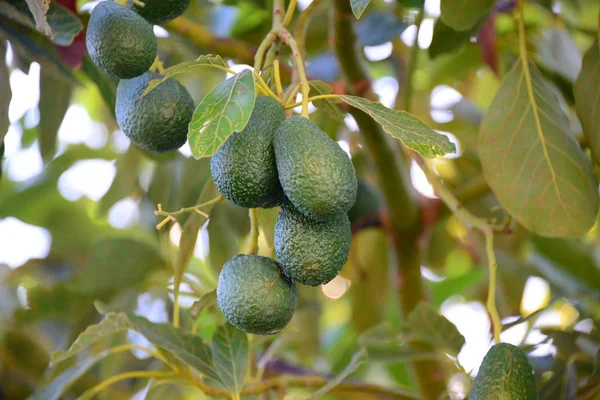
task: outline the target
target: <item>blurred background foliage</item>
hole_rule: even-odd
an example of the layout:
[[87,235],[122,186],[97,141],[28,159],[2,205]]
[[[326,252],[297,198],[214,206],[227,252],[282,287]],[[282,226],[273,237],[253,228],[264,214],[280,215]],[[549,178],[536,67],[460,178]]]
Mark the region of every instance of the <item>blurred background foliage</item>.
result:
[[[83,34],[77,32],[89,17],[90,2],[69,0],[53,0],[57,36],[52,40],[38,32],[23,0],[0,0],[0,147],[2,155],[0,190],[0,399],[23,399],[60,371],[47,368],[51,352],[66,348],[85,327],[100,320],[93,301],[100,300],[110,308],[144,315],[154,322],[165,322],[172,317],[172,270],[186,213],[158,232],[154,212],[158,204],[170,211],[196,204],[205,186],[212,191],[208,159],[191,159],[189,149],[157,156],[132,146],[113,120],[116,82],[96,68],[85,53]],[[356,49],[371,74],[375,94],[389,108],[401,103],[408,78],[414,87],[413,113],[434,128],[452,136],[460,149],[458,155],[436,160],[436,170],[461,201],[476,214],[501,221],[505,217],[483,179],[477,153],[478,126],[504,75],[518,55],[516,23],[511,13],[516,2],[503,0],[469,32],[457,32],[439,20],[439,0],[373,0],[355,28],[361,47]],[[369,349],[370,363],[362,364],[350,377],[366,382],[417,389],[407,362],[415,358],[400,345],[399,333],[407,327],[399,312],[398,277],[386,230],[387,207],[379,191],[372,155],[365,152],[355,121],[348,115],[338,121],[325,109],[316,109],[310,117],[351,154],[360,180],[358,201],[351,213],[353,241],[349,260],[340,277],[321,288],[299,287],[299,308],[290,326],[280,336],[252,339],[254,360],[268,348],[275,350],[266,366],[267,377],[285,373],[331,376],[343,370],[361,345]],[[530,348],[542,399],[600,399],[600,334],[596,326],[600,316],[600,241],[597,227],[582,239],[551,239],[539,237],[514,224],[512,233],[496,239],[500,277],[498,304],[505,328],[502,339]],[[442,341],[459,334],[458,347],[445,369],[452,398],[462,398],[491,341],[490,324],[484,305],[487,294],[487,270],[481,237],[465,229],[436,198],[418,166],[411,165],[411,181],[419,193],[425,223],[418,243],[423,254],[421,270],[428,302],[453,324],[438,326]],[[250,62],[252,53],[270,28],[271,0],[195,0],[182,18],[199,29],[187,35],[179,22],[156,28],[160,57],[167,66],[219,51],[233,69]],[[526,23],[530,52],[562,100],[578,138],[582,131],[572,109],[574,81],[581,67],[582,54],[596,38],[598,0],[539,0],[526,2]],[[183,284],[185,307],[214,290],[223,261],[238,253],[250,233],[246,210],[225,202],[217,205],[202,228]],[[299,8],[314,7],[305,38],[309,78],[325,81],[338,91],[343,77],[331,43],[329,0],[301,1]],[[152,361],[130,352],[118,354],[86,372],[63,397],[69,400],[120,370],[152,368]],[[166,384],[143,393],[145,382],[129,381],[113,386],[98,398],[125,399],[201,398],[198,391]],[[227,76],[224,72],[202,69],[180,78],[197,102]],[[207,306],[191,312],[184,323],[197,325],[199,334],[208,340],[224,318],[209,301]],[[276,210],[261,210],[260,254],[271,255]],[[144,344],[142,337],[129,332],[92,345],[92,350],[127,341]],[[305,398],[307,392],[297,388],[288,392],[289,398]],[[414,71],[409,70],[411,53],[419,58]],[[369,398],[348,393],[340,398]]]

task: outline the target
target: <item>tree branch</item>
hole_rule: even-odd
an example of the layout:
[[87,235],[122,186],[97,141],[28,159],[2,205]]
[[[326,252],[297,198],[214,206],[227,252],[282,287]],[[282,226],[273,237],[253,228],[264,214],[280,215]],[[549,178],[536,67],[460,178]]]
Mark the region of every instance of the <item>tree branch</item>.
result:
[[[404,317],[406,317],[424,297],[420,271],[421,257],[418,241],[421,230],[421,213],[414,190],[410,182],[407,160],[400,154],[395,153],[390,137],[366,114],[353,108],[350,112],[356,121],[367,148],[371,155],[377,172],[380,185],[387,204],[388,214],[388,230],[391,235],[397,259],[399,294]],[[335,0],[334,19],[333,24],[335,31],[335,49],[343,73],[346,79],[349,92],[367,97],[372,97],[370,79],[363,65],[364,61],[357,56],[361,53],[357,47],[356,38],[352,25],[354,18],[348,0]],[[439,395],[445,391],[444,374],[441,365],[432,361],[414,361],[413,366],[423,399],[437,399]],[[420,345],[410,344],[415,347]]]

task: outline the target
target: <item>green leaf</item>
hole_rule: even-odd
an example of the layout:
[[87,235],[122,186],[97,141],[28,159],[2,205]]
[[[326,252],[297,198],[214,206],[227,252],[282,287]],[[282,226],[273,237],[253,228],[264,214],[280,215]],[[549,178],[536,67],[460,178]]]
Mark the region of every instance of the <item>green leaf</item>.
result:
[[69,368],[64,371],[50,382],[49,384],[39,389],[27,398],[27,400],[58,400],[64,391],[69,387],[95,364],[109,354],[106,350],[94,356],[81,360]]
[[357,19],[359,19],[367,7],[370,2],[370,0],[350,0],[351,7],[354,14]]
[[543,38],[536,44],[537,54],[540,59],[540,63],[552,71],[567,79],[568,83],[573,83],[580,72],[582,65],[582,55],[571,35],[566,29],[553,28],[546,30],[543,34]]
[[96,342],[108,336],[122,331],[130,327],[130,322],[126,315],[122,313],[109,312],[100,323],[88,326],[85,331],[81,333],[66,351],[57,351],[52,354],[51,359],[51,366],[61,362],[75,355],[84,350]]
[[189,310],[189,314],[194,318],[198,316],[202,311],[211,307],[213,307],[217,304],[216,289],[206,293],[198,300],[193,303]]
[[597,186],[590,163],[571,132],[568,119],[561,109],[558,100],[533,63],[519,60],[506,76],[480,127],[480,156],[485,178],[501,204],[515,219],[531,231],[543,236],[560,237],[583,236],[595,223],[598,206]]
[[[331,118],[339,121],[343,121],[345,115],[337,105],[340,101],[336,99],[324,99],[315,101],[313,103],[316,108],[325,110]],[[324,95],[333,93],[333,88],[329,85],[321,81],[315,80],[313,81],[309,81],[310,91],[310,96]]]
[[402,141],[404,145],[427,158],[433,158],[436,156],[442,156],[456,151],[455,145],[444,135],[438,133],[416,117],[404,111],[399,111],[385,107],[380,103],[374,102],[357,96],[339,95],[340,99],[352,106],[361,110],[371,116],[376,122],[380,124],[386,133]]
[[83,26],[80,20],[75,13],[55,1],[50,4],[50,7],[47,13],[47,20],[52,32],[52,42],[61,46],[69,46],[83,28]]
[[582,69],[576,81],[574,90],[575,100],[575,108],[582,125],[584,134],[589,142],[592,153],[598,163],[600,160],[600,95],[600,67],[600,42],[597,38],[593,44],[584,56]]
[[458,31],[470,30],[480,19],[484,15],[491,9],[495,2],[494,0],[441,0],[440,8],[441,10],[441,17],[446,24]]
[[193,61],[183,62],[170,67],[165,70],[163,78],[151,80],[142,95],[142,97],[146,95],[161,83],[175,76],[180,74],[192,72],[201,67],[214,67],[224,69],[228,67],[220,56],[207,55],[203,55]]
[[433,307],[426,303],[421,302],[417,306],[411,313],[408,318],[408,326],[412,335],[417,338],[432,345],[437,349],[440,349],[453,356],[457,356],[465,343],[465,339],[460,333],[454,324],[436,311]]
[[41,32],[50,37],[52,37],[52,32],[51,28],[48,23],[46,17],[50,4],[50,0],[26,0],[28,6],[34,18],[36,24],[36,28]]
[[476,25],[469,30],[463,31],[458,31],[449,26],[440,18],[435,22],[432,41],[428,51],[430,58],[433,59],[440,55],[451,52],[460,47],[464,44],[469,42],[470,38],[474,35],[478,26]]
[[234,394],[238,395],[241,391],[246,377],[249,360],[249,346],[246,334],[229,324],[217,328],[212,339],[211,346],[213,361],[218,374],[227,390]]
[[[0,145],[3,145],[3,141],[10,125],[8,114],[9,107],[12,96],[12,93],[9,80],[9,72],[5,62],[1,61],[0,64]],[[6,55],[6,42],[0,39],[0,60],[4,60]],[[1,157],[0,162],[1,164]]]
[[244,70],[223,82],[211,91],[202,101],[195,111],[189,126],[188,137],[193,156],[197,159],[212,156],[231,134],[242,131],[247,124],[255,104],[255,90],[253,74],[250,70]]
[[130,287],[143,281],[151,271],[165,267],[165,262],[156,248],[148,243],[133,239],[118,237],[110,237],[98,240],[93,244],[90,259],[86,267],[79,272],[70,283],[69,288],[73,292],[93,295],[116,291]]
[[116,92],[118,83],[118,79],[112,77],[102,71],[91,61],[90,57],[86,54],[82,63],[82,70],[97,87],[108,109],[115,117]]
[[337,375],[321,388],[312,394],[307,400],[313,400],[319,398],[323,396],[342,382],[346,378],[355,371],[357,370],[360,365],[367,361],[367,355],[366,350],[362,349],[353,355],[353,356],[349,364]]
[[132,328],[142,334],[153,344],[166,350],[178,359],[215,381],[220,383],[220,378],[214,366],[210,349],[202,340],[199,336],[185,333],[169,324],[154,324],[144,318],[131,315],[128,315]]
[[70,104],[73,87],[72,82],[65,80],[56,78],[43,70],[41,71],[40,84],[40,99],[39,104],[40,122],[37,128],[37,133],[41,156],[46,164],[51,161],[55,153],[56,147],[56,139],[60,125]]

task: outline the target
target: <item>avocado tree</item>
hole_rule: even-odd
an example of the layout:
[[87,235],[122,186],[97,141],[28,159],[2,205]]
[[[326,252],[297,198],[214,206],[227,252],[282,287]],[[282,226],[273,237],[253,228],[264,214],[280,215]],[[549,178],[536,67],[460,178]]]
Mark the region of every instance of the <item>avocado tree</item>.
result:
[[596,0],[239,0],[210,1],[168,0],[0,0],[0,399],[457,399],[600,399],[600,232],[597,224],[600,151],[600,3]]

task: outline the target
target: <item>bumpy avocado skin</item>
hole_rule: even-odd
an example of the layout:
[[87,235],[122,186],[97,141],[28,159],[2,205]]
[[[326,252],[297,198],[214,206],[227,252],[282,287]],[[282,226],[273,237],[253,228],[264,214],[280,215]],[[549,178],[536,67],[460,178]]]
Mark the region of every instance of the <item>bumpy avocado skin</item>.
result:
[[295,281],[306,285],[315,286],[325,284],[334,278],[340,272],[347,260],[351,242],[351,229],[348,217],[345,214],[323,222],[314,220],[305,216],[296,209],[291,203],[286,201],[281,208],[276,222],[274,243],[276,252],[285,273]]
[[140,98],[150,80],[163,78],[161,74],[147,72],[141,76],[127,80],[121,80],[117,88],[116,107],[115,111],[118,124],[125,134],[139,147],[149,151],[158,152],[164,152],[177,149],[183,145],[187,138],[188,126],[194,111],[194,103],[188,91],[176,80],[170,79],[162,83],[144,97]]
[[536,389],[532,366],[529,362],[525,353],[519,348],[507,343],[500,343],[493,346],[486,355],[482,363],[469,396],[469,400],[538,400],[538,394]]
[[217,301],[219,307],[229,322],[239,329],[249,333],[264,335],[274,334],[280,332],[290,321],[297,305],[297,296],[295,283],[283,274],[277,262],[269,258],[255,255],[236,255],[227,261],[224,265],[219,276],[217,287]]
[[98,4],[91,13],[86,34],[86,45],[91,58],[95,64],[106,72],[121,79],[129,79],[139,76],[148,70],[154,61],[157,54],[157,40],[154,34],[152,26],[145,20],[134,12],[113,1],[107,0]]
[[130,0],[128,0],[127,7],[131,9],[148,21],[150,24],[161,24],[169,21],[181,15],[188,7],[190,3],[190,0],[143,0],[144,8],[134,3]]
[[357,190],[357,182],[354,168],[347,154],[324,132],[310,120],[299,116],[294,116],[283,122],[278,128],[273,141],[280,182],[287,197],[302,214],[316,220],[324,220],[346,214],[355,202]]
[[270,208],[281,204],[284,199],[283,191],[279,182],[273,146],[273,137],[277,128],[285,120],[285,112],[281,105],[273,98],[261,96],[256,99],[256,103],[250,119],[242,132],[232,134],[227,140],[211,158],[211,173],[216,186],[220,193],[228,200],[240,206],[250,208]]

